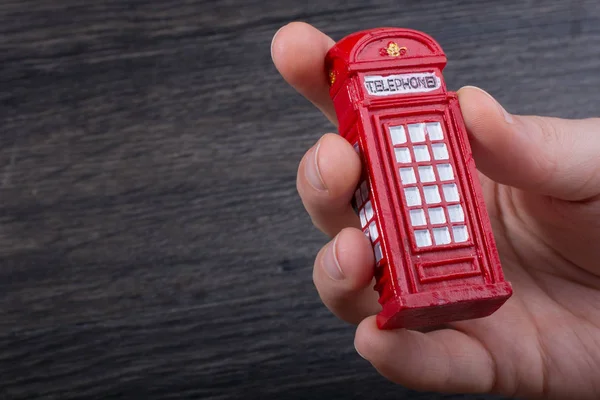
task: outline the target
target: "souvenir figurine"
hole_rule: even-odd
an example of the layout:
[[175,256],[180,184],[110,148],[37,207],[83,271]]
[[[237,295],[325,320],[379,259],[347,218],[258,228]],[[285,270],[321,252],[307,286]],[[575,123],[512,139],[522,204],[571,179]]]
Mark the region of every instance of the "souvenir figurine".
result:
[[407,328],[412,329],[439,326],[449,322],[485,317],[496,311],[512,294],[511,285],[505,280],[456,93],[447,91],[442,72],[448,60],[439,44],[426,34],[408,29],[380,28],[352,34],[335,44],[326,56],[326,65],[331,95],[338,119],[340,135],[352,144],[361,157],[363,168],[362,176],[354,196],[353,205],[360,218],[362,229],[371,242],[376,260],[375,279],[382,311],[376,316],[379,329]]

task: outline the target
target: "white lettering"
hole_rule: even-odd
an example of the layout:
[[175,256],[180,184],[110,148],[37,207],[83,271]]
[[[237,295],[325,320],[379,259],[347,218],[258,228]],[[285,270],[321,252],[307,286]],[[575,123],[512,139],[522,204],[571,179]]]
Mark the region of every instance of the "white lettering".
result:
[[441,86],[441,79],[433,73],[414,73],[410,74],[403,74],[384,76],[366,76],[364,82],[365,87],[369,95],[376,96],[386,96],[399,94],[416,93],[423,93],[438,90]]

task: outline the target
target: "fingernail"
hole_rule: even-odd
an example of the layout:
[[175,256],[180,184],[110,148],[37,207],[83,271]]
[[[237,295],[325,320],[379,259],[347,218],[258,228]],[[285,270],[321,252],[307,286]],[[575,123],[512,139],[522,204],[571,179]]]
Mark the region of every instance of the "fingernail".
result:
[[368,359],[360,353],[360,352],[356,346],[355,344],[354,348],[355,346],[355,350],[358,355],[362,358],[366,360]]
[[337,236],[332,243],[328,247],[325,251],[322,262],[323,267],[328,276],[334,280],[338,281],[344,279],[345,276],[341,268],[337,259],[336,250],[336,246],[338,238]]
[[502,112],[507,123],[512,124],[514,121],[513,116],[506,111],[503,106],[499,105],[501,104],[497,102],[497,104]]
[[490,94],[486,91],[478,87],[474,86],[466,86],[466,88],[469,88],[477,90],[489,97],[497,106],[502,114],[504,118],[507,123],[511,124],[515,121],[514,120],[513,116],[507,112],[503,106]]
[[277,36],[280,32],[285,26],[284,26],[280,28],[279,28],[273,36],[270,48],[271,56],[273,60],[273,48],[275,41],[275,40]]
[[318,144],[311,149],[307,158],[305,166],[305,174],[306,178],[311,186],[317,190],[322,191],[326,190],[326,187],[324,183],[319,170],[318,161],[318,154],[320,146],[320,140]]

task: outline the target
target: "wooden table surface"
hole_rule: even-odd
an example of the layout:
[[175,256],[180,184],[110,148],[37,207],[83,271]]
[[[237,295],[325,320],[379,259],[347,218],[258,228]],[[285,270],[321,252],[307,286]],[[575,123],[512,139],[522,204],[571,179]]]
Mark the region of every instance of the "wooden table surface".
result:
[[552,1],[530,0],[341,1],[176,0],[164,1],[5,0],[0,2],[0,399],[401,399],[462,397],[414,393],[384,381],[353,350],[353,328],[334,319],[320,302],[311,280],[313,258],[326,238],[312,227],[295,192],[295,172],[303,152],[332,127],[310,104],[285,85],[270,62],[270,39],[279,26],[296,19],[310,22],[337,39],[355,30],[380,26],[405,26],[429,32],[441,43],[450,60],[445,76],[451,89],[477,84],[491,92],[512,112],[572,117],[595,116],[600,105],[600,9],[596,0]]

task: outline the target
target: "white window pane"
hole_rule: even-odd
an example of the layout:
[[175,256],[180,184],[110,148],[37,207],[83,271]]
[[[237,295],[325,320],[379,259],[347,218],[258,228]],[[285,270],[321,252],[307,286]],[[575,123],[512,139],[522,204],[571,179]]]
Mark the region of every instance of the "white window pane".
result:
[[407,168],[400,168],[399,170],[402,182],[405,185],[416,183],[416,178],[413,167],[409,167]]
[[431,246],[432,243],[431,238],[430,232],[427,230],[416,230],[415,232],[415,236],[416,242],[418,247],[422,247]]
[[366,227],[367,223],[366,216],[365,218],[365,213],[364,209],[362,209],[359,214],[360,218],[361,226],[363,229]]
[[367,221],[369,221],[373,218],[374,214],[372,205],[370,201],[368,201],[365,205],[365,212]]
[[368,200],[369,196],[368,189],[366,181],[364,181],[361,186],[361,193],[363,201],[363,202],[367,200]]
[[450,202],[459,201],[459,195],[458,191],[457,186],[456,184],[445,184],[447,185],[443,185],[444,198],[445,198],[447,202]]
[[440,178],[440,180],[445,181],[454,179],[454,175],[452,166],[449,164],[441,164],[437,165],[438,174]]
[[404,190],[406,198],[407,204],[408,206],[412,206],[421,205],[421,198],[420,193],[418,188],[414,187],[409,187],[411,188],[405,188]]
[[466,226],[462,225],[464,226],[455,226],[452,228],[453,232],[454,240],[457,243],[465,242],[467,241],[469,237],[468,232]]
[[442,128],[440,123],[438,122],[434,122],[432,123],[428,123],[426,124],[428,135],[429,133],[430,140],[443,140],[444,137]]
[[434,182],[436,179],[433,168],[432,166],[420,166],[419,168],[418,166],[419,174],[419,175],[421,182]]
[[382,260],[383,256],[382,252],[381,245],[382,244],[378,243],[374,246],[374,250],[376,261],[377,263]]
[[431,160],[429,151],[427,147],[428,146],[421,145],[419,146],[414,146],[414,148],[415,158],[417,162],[427,161]]
[[451,241],[450,233],[448,228],[446,227],[442,227],[444,228],[435,228],[434,227],[433,232],[435,243],[437,245],[442,245],[449,244]]
[[464,213],[461,205],[457,204],[459,205],[452,205],[448,206],[448,211],[451,223],[452,222],[463,222],[464,220]]
[[423,209],[416,209],[414,210],[410,210],[410,217],[412,226],[422,226],[426,225],[426,221],[425,214]]
[[408,125],[408,127],[410,138],[413,143],[417,143],[424,142],[425,140],[425,124],[419,123],[417,124],[412,124]]
[[407,148],[396,148],[394,149],[395,153],[395,156],[398,163],[409,163],[412,161],[409,149]]
[[434,154],[434,158],[437,160],[445,160],[449,159],[449,156],[447,147],[445,143],[436,143],[431,145]]
[[369,229],[371,240],[374,241],[378,239],[378,230],[375,222],[374,221],[369,225]]
[[431,224],[441,224],[446,223],[446,217],[444,211],[444,209],[440,207],[435,207],[437,208],[430,208],[428,211]]
[[353,147],[354,147],[355,152],[359,153],[360,152],[359,150],[359,146],[357,142]]
[[422,189],[424,190],[425,200],[427,204],[437,204],[441,202],[441,199],[439,191],[438,186],[426,186]]
[[369,230],[367,229],[368,230],[364,230],[363,232],[368,239],[370,238]]
[[403,126],[396,126],[394,127],[390,127],[390,133],[393,145],[405,144],[407,140],[405,130]]
[[355,195],[355,199],[356,205],[359,209],[362,205],[362,197],[360,192],[360,188],[356,190]]

